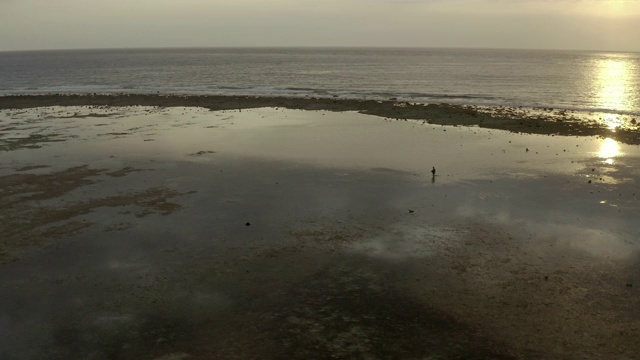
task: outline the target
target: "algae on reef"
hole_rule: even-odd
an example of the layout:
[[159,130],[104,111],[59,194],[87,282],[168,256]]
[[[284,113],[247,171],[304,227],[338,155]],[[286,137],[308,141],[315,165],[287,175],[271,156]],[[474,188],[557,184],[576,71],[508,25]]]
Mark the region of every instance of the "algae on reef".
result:
[[[3,235],[0,241],[0,264],[15,259],[14,253],[18,250],[31,246],[44,246],[53,240],[74,234],[93,224],[85,219],[79,220],[75,217],[89,213],[100,207],[114,207],[137,206],[135,216],[142,217],[151,214],[168,215],[181,209],[181,205],[169,200],[184,194],[172,189],[161,186],[140,191],[97,198],[90,198],[79,201],[70,201],[63,198],[69,193],[82,187],[100,182],[97,178],[108,170],[102,169],[92,169],[85,165],[46,174],[13,174],[0,177],[0,206],[3,210],[3,217],[0,231]],[[126,168],[106,174],[112,176],[123,176],[141,169]],[[44,205],[43,201],[58,199],[59,205]]]
[[26,137],[0,139],[0,151],[11,151],[23,149],[34,149],[43,147],[45,143],[58,142],[62,142],[66,140],[59,138],[59,134],[49,134],[45,135],[35,134],[31,134]]

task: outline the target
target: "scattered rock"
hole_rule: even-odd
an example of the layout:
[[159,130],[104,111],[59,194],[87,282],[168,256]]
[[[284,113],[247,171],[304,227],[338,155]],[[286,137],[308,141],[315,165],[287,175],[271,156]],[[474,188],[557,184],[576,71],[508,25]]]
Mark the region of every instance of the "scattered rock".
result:
[[201,151],[197,152],[189,155],[194,156],[198,156],[208,154],[212,154],[216,152],[214,151]]

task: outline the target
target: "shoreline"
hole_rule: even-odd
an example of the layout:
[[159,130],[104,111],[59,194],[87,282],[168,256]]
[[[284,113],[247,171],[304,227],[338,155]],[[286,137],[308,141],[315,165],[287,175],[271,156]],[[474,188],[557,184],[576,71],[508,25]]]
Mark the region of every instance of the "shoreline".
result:
[[627,123],[614,126],[596,118],[593,114],[554,109],[528,109],[516,107],[484,107],[468,105],[434,104],[421,104],[390,100],[383,101],[330,98],[306,98],[210,95],[125,94],[110,95],[100,94],[52,94],[50,95],[16,95],[0,96],[0,109],[23,109],[56,106],[116,106],[201,107],[214,111],[272,107],[290,109],[340,112],[353,111],[364,114],[399,120],[422,121],[437,125],[464,126],[475,126],[483,128],[504,130],[518,133],[567,136],[596,136],[610,138],[626,144],[640,145],[640,131],[633,116],[624,114]]

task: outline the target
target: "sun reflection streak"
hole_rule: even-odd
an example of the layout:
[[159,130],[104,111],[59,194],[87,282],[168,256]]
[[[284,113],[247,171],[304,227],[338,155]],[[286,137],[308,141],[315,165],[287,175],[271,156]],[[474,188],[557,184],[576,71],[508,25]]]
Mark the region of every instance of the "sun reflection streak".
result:
[[614,163],[614,158],[623,155],[620,149],[620,145],[614,140],[610,138],[605,138],[600,145],[600,148],[598,152],[598,156],[603,159],[605,159],[604,162],[611,165]]
[[[623,57],[609,57],[598,61],[596,81],[598,103],[601,108],[611,111],[628,111],[632,110],[633,101],[629,87],[632,78],[631,67],[629,60]],[[611,113],[605,115],[602,119],[608,128],[613,130],[620,126],[624,123],[622,116],[618,114]]]

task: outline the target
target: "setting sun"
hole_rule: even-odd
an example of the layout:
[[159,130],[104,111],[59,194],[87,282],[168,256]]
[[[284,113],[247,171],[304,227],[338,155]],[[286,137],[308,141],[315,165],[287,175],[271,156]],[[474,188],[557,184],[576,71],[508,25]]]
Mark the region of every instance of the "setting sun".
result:
[[598,7],[604,14],[612,16],[623,16],[638,13],[638,2],[634,1],[622,0],[608,0],[600,3]]

